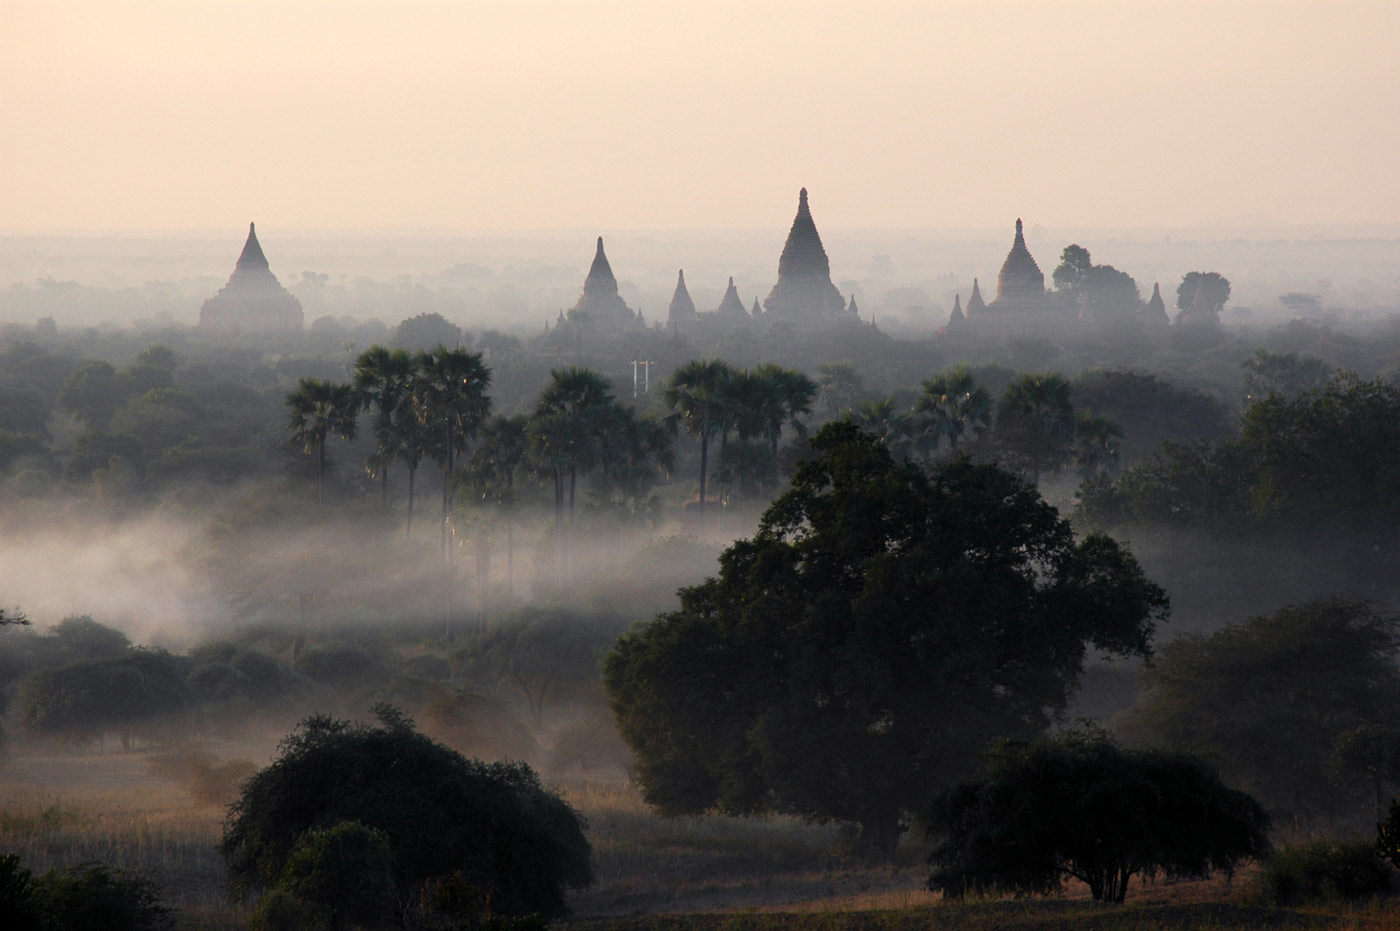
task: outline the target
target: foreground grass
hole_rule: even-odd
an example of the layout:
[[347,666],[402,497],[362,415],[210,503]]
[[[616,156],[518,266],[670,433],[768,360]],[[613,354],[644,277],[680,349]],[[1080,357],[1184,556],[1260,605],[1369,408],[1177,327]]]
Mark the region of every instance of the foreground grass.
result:
[[[555,780],[562,794],[587,817],[598,883],[570,898],[575,918],[559,924],[561,931],[900,931],[956,929],[1019,931],[1149,929],[1331,928],[1400,931],[1400,906],[1379,905],[1283,909],[1263,907],[1252,900],[1249,876],[1196,883],[1134,883],[1125,906],[1099,907],[1077,888],[1056,899],[944,903],[924,888],[926,848],[906,842],[894,864],[871,866],[854,855],[851,836],[833,826],[808,825],[791,818],[737,819],[712,816],[672,819],[658,817],[644,805],[637,790],[616,774],[590,773]],[[228,901],[226,871],[215,847],[222,832],[222,810],[196,805],[188,793],[150,777],[145,753],[50,754],[18,756],[0,776],[0,853],[16,853],[35,872],[97,860],[153,879],[176,912],[177,928],[228,931],[245,928],[250,906]]]
[[1385,931],[1400,928],[1400,914],[1347,910],[1297,911],[1228,903],[1152,904],[1105,907],[1091,903],[1056,900],[951,904],[873,911],[818,911],[721,914],[657,915],[575,921],[567,924],[568,931],[928,931],[935,928],[968,931],[1161,931],[1168,929],[1197,929],[1217,931],[1232,929],[1371,929]]

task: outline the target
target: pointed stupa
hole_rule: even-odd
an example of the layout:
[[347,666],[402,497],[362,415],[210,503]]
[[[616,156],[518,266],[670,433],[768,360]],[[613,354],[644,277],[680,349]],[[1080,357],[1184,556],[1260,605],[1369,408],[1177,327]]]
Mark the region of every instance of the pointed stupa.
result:
[[780,257],[778,281],[763,303],[767,313],[774,314],[799,322],[833,322],[844,318],[845,302],[830,279],[830,264],[810,212],[807,192],[804,187],[800,190],[798,209]]
[[755,297],[750,312],[751,316],[756,319],[761,317],[763,315],[763,311],[756,296]]
[[1166,309],[1164,301],[1160,293],[1160,284],[1154,281],[1154,290],[1152,296],[1143,309],[1142,316],[1144,323],[1151,327],[1164,327],[1170,325],[1170,318]]
[[255,224],[250,221],[249,233],[243,249],[237,261],[235,271],[246,271],[252,273],[260,271],[270,271],[269,264],[256,237]]
[[973,320],[975,315],[979,315],[987,308],[985,302],[981,295],[979,281],[975,277],[973,288],[967,305],[964,313],[967,320]]
[[855,294],[852,292],[847,309],[848,314],[855,318],[859,319],[859,309],[857,305]]
[[228,335],[282,333],[300,333],[303,328],[303,311],[298,299],[284,288],[270,270],[269,264],[256,236],[255,225],[250,222],[248,236],[228,282],[215,296],[205,301],[201,309],[199,326],[204,331]]
[[998,275],[997,296],[994,304],[1043,303],[1045,291],[1043,274],[1027,248],[1024,237],[1022,220],[1018,218],[1015,225],[1015,234],[1012,246]]
[[603,239],[600,235],[597,239],[595,255],[585,280],[583,292],[575,306],[567,312],[571,318],[577,313],[583,313],[596,325],[606,329],[623,329],[634,322],[635,316],[619,295],[617,282],[604,251]]
[[672,325],[693,323],[697,317],[697,310],[685,284],[684,273],[681,269],[678,274],[678,281],[668,309],[668,323]]
[[751,317],[737,294],[737,290],[732,275],[728,281],[728,286],[715,313],[718,318],[726,320],[732,319],[737,320],[741,318],[746,320]]
[[947,326],[950,329],[959,327],[965,323],[966,319],[961,304],[960,293],[955,296],[955,305],[950,315]]

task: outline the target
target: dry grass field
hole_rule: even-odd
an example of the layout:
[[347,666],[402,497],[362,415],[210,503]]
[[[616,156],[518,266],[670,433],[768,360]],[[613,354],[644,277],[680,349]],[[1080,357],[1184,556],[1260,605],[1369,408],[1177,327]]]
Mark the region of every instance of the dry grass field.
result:
[[[571,898],[575,916],[561,925],[573,931],[745,931],[952,928],[985,929],[1128,929],[1343,928],[1400,931],[1400,907],[1385,904],[1290,910],[1267,908],[1255,901],[1248,875],[1205,882],[1135,884],[1126,906],[1102,908],[1074,889],[1061,898],[945,903],[924,889],[923,851],[917,843],[906,844],[895,864],[871,867],[850,854],[849,837],[836,827],[808,825],[792,819],[660,818],[645,808],[636,790],[617,774],[574,774],[555,781],[558,788],[588,819],[598,883]],[[146,753],[101,752],[69,753],[58,750],[20,752],[0,774],[0,852],[14,852],[34,871],[96,859],[155,880],[177,912],[178,928],[218,930],[244,928],[249,910],[226,896],[224,867],[215,849],[222,825],[222,810],[197,804],[186,791],[151,777]],[[273,747],[214,745],[220,756],[268,760]]]

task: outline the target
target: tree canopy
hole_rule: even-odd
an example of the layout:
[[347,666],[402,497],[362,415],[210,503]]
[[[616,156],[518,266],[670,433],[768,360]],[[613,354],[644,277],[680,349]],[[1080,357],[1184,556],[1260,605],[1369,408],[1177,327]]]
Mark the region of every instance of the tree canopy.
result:
[[1101,732],[1081,730],[1029,743],[1006,743],[993,754],[987,779],[946,790],[931,807],[928,830],[940,839],[931,856],[930,888],[956,898],[970,892],[1055,893],[1072,877],[1087,884],[1095,901],[1122,902],[1134,875],[1203,878],[1215,871],[1231,872],[1239,861],[1268,854],[1268,817],[1252,797],[1224,785],[1215,771],[1200,758],[1165,751],[1120,749]]
[[812,819],[855,821],[871,851],[892,853],[907,815],[921,807],[933,791],[966,773],[980,748],[995,737],[1035,735],[1065,703],[1090,646],[1117,655],[1148,655],[1154,626],[1167,612],[1166,595],[1144,576],[1132,556],[1104,535],[1076,541],[1067,523],[1027,484],[995,467],[957,459],[930,472],[894,460],[884,446],[849,422],[826,426],[812,441],[815,457],[801,464],[790,488],[768,508],[753,539],[736,542],[722,556],[719,577],[681,591],[681,607],[625,634],[605,662],[605,685],[622,734],[638,755],[638,777],[647,801],[670,813],[782,811]]
[[459,875],[476,889],[488,895],[497,914],[565,914],[565,891],[592,883],[591,853],[578,816],[568,804],[543,788],[530,767],[519,763],[488,764],[470,760],[418,733],[400,712],[381,705],[378,727],[313,715],[282,743],[278,759],[250,779],[232,808],[220,848],[236,885],[253,889],[272,888],[283,876],[292,854],[307,831],[325,831],[349,820],[383,833],[392,851],[394,883],[403,901],[430,879]]
[[1370,813],[1369,773],[1337,771],[1332,752],[1339,751],[1343,761],[1364,756],[1354,744],[1358,728],[1384,728],[1400,717],[1400,673],[1396,670],[1397,620],[1359,601],[1327,600],[1283,608],[1269,616],[1255,616],[1206,636],[1185,636],[1166,645],[1148,675],[1146,688],[1124,723],[1133,736],[1171,748],[1211,755],[1227,779],[1258,797],[1273,813],[1310,817]]

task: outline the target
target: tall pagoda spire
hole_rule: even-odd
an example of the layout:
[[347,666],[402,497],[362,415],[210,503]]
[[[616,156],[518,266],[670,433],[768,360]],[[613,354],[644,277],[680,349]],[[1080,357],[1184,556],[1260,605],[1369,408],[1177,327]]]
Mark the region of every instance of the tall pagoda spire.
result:
[[248,236],[242,251],[236,263],[236,271],[269,271],[270,267],[256,236],[254,223],[250,221]]
[[255,335],[297,333],[303,329],[303,310],[298,300],[282,286],[270,269],[268,261],[257,239],[254,224],[250,222],[248,235],[233,271],[224,287],[215,295],[204,302],[201,308],[199,325],[202,331],[223,335]]
[[582,313],[595,324],[606,329],[623,329],[635,323],[637,318],[619,295],[618,284],[605,254],[603,240],[600,235],[596,242],[595,255],[585,280],[583,292],[575,306],[568,311],[570,320],[577,313]]
[[1044,297],[1044,275],[1027,248],[1024,236],[1022,219],[1018,218],[1015,225],[1015,234],[1012,246],[998,276],[996,302],[1012,302],[1041,301]]
[[830,263],[811,215],[806,188],[801,188],[798,208],[779,260],[778,281],[764,302],[767,312],[790,318],[795,322],[803,320],[829,322],[845,319],[846,303],[830,279]]
[[584,294],[589,297],[605,297],[619,294],[617,282],[604,251],[603,238],[599,236],[596,243],[596,252],[585,281]]

